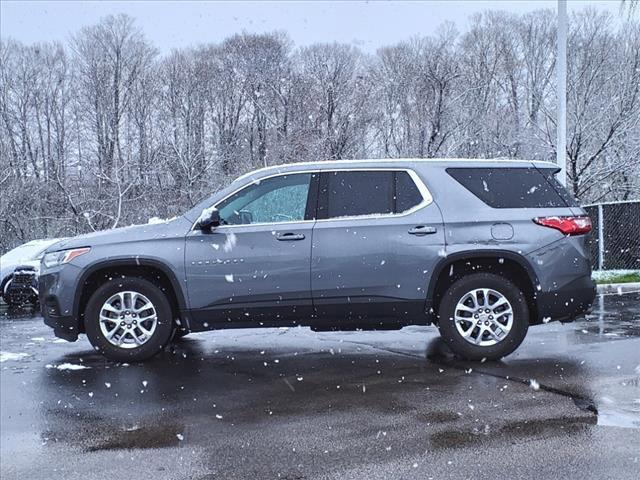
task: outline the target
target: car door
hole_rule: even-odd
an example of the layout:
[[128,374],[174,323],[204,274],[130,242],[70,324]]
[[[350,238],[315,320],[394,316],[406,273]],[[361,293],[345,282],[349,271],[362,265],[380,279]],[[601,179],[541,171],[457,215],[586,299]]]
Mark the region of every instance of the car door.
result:
[[195,229],[187,235],[185,252],[186,280],[193,322],[206,328],[214,322],[232,322],[239,327],[248,324],[279,324],[311,313],[310,267],[311,237],[315,213],[318,175],[312,172],[282,174],[254,181],[217,203],[221,225],[208,232]]
[[428,280],[444,246],[444,232],[442,216],[421,179],[413,170],[344,170],[328,171],[321,174],[318,204],[318,218],[313,231],[312,262],[312,290],[314,305],[319,322],[328,321],[351,322],[357,324],[380,318],[410,318],[423,313]]

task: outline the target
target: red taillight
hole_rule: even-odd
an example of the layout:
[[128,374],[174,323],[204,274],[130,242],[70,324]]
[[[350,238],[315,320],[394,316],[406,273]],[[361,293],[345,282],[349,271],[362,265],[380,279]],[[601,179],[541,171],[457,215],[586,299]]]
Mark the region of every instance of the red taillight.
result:
[[582,235],[590,232],[592,228],[591,219],[587,216],[563,216],[561,217],[554,216],[550,217],[538,217],[533,219],[534,222],[543,226],[556,229],[567,235]]

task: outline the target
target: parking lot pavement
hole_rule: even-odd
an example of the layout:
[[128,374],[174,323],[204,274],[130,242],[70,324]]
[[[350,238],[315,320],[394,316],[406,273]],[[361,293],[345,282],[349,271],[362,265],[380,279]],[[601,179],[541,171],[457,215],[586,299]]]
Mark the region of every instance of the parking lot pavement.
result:
[[129,365],[110,362],[94,352],[85,338],[73,344],[56,339],[38,316],[4,314],[0,319],[0,392],[1,396],[0,475],[4,479],[89,479],[98,478],[165,479],[281,479],[538,478],[637,478],[640,467],[640,293],[601,296],[588,320],[565,325],[554,323],[533,327],[521,348],[502,362],[462,362],[454,359],[439,340],[435,327],[409,327],[400,331],[315,333],[306,328],[221,331],[189,336],[150,363]]

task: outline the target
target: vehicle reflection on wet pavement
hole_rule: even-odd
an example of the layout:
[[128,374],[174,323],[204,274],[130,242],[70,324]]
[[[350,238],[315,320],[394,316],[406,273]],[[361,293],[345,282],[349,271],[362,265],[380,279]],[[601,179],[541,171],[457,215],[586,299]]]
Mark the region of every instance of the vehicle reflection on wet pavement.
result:
[[553,323],[532,327],[519,351],[500,362],[463,362],[450,355],[433,327],[409,327],[400,331],[315,333],[306,328],[229,330],[190,335],[149,363],[128,365],[111,362],[94,352],[84,337],[74,344],[55,339],[40,318],[25,312],[1,316],[1,478],[20,478],[235,478],[550,478],[636,478],[640,467],[640,293],[600,296],[588,319],[570,324]]

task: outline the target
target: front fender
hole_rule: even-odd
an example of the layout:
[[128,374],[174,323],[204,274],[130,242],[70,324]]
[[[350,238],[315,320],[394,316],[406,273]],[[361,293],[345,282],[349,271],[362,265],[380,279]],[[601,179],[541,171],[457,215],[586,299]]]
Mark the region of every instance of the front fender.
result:
[[81,301],[83,297],[83,291],[90,277],[101,270],[122,267],[132,268],[143,267],[148,267],[156,269],[162,272],[168,279],[175,294],[178,309],[183,313],[187,311],[187,305],[182,285],[177,276],[175,270],[165,263],[157,258],[137,256],[126,256],[97,261],[84,268],[76,285],[74,296],[73,311],[73,316],[79,319],[80,313]]

